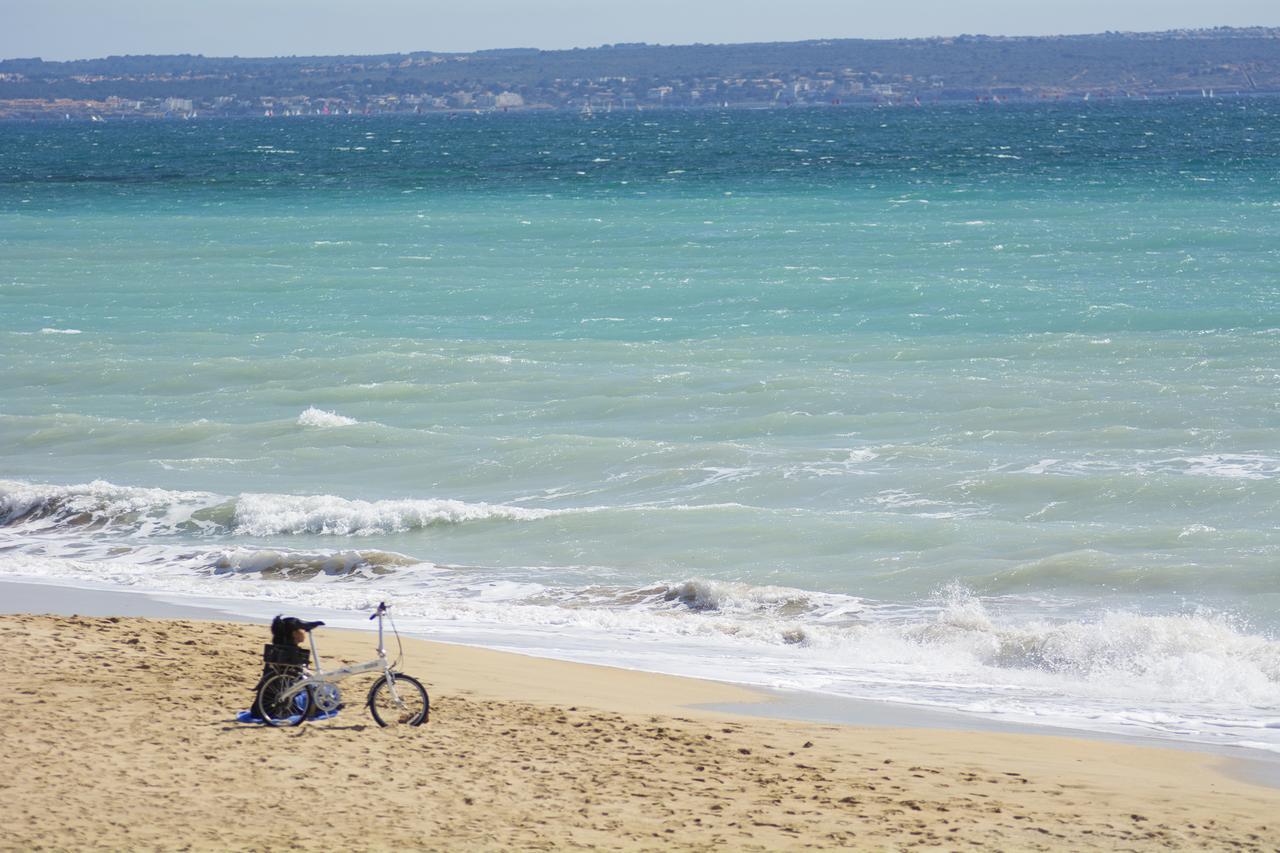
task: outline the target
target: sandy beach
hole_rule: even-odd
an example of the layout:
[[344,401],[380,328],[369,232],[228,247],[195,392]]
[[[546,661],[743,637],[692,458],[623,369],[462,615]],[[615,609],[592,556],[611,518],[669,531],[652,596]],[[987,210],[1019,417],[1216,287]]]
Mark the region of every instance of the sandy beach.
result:
[[[421,677],[432,693],[432,720],[417,730],[380,730],[360,705],[367,681],[347,681],[349,707],[334,720],[281,730],[234,723],[234,713],[248,706],[266,630],[262,625],[188,619],[13,614],[0,617],[0,713],[4,714],[0,838],[3,849],[679,849],[900,848],[922,846],[956,849],[1276,849],[1280,844],[1280,791],[1231,777],[1221,756],[1050,736],[820,725],[724,714],[696,706],[761,701],[760,694],[721,684],[573,664],[415,640],[406,641],[406,671]],[[368,659],[372,634],[321,629],[321,652],[346,662]]]

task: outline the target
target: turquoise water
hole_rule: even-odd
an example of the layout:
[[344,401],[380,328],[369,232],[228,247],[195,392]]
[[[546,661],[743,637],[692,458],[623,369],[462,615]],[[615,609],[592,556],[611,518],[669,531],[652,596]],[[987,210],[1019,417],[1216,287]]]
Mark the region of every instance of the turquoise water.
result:
[[1211,100],[922,109],[462,116],[0,126],[0,572],[346,611],[390,595],[417,629],[561,656],[1100,728],[1133,729],[1274,748],[1280,743],[1280,394],[1280,101]]

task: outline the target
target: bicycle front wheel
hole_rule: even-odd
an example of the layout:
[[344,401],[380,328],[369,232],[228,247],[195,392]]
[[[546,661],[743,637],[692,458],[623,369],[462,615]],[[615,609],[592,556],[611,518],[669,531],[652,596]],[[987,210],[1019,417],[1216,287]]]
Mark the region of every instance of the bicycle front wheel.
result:
[[295,675],[279,674],[271,677],[263,684],[259,694],[259,704],[264,722],[270,725],[281,727],[299,725],[307,715],[307,711],[314,706],[313,687],[308,686],[290,695],[290,691],[301,679]]
[[381,727],[418,726],[427,721],[429,716],[429,699],[427,691],[415,678],[403,674],[391,673],[391,680],[385,675],[376,681],[369,692],[368,705],[373,718]]

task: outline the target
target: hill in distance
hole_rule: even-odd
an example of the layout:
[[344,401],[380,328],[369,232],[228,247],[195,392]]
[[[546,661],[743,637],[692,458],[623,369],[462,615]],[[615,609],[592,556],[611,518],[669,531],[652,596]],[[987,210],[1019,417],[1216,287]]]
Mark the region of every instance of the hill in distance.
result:
[[839,39],[783,43],[666,45],[634,43],[570,50],[505,49],[462,53],[421,52],[375,56],[243,58],[190,55],[128,56],[61,62],[26,59],[0,60],[0,117],[15,118],[299,114],[545,109],[591,111],[612,109],[837,106],[861,104],[1082,98],[1194,96],[1280,92],[1280,28],[1220,28],[1202,30],[1039,37],[958,36],[949,38],[886,40]]

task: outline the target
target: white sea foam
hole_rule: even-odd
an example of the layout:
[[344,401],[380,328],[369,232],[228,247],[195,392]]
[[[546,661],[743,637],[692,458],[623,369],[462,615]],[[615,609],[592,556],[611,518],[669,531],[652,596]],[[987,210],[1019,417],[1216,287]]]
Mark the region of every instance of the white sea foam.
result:
[[1248,631],[1228,616],[1209,613],[1151,615],[1122,611],[1106,612],[1096,619],[1066,621],[994,619],[980,599],[953,589],[950,599],[932,622],[903,626],[900,635],[949,658],[953,667],[1003,672],[994,680],[1009,680],[1026,687],[1048,687],[1070,695],[1151,703],[1198,703],[1211,697],[1214,702],[1238,705],[1259,705],[1280,703],[1280,643]]
[[206,469],[216,469],[228,467],[243,467],[263,464],[263,458],[203,457],[152,459],[152,463],[166,470],[173,471],[188,471]]
[[1236,479],[1270,479],[1280,475],[1280,458],[1259,454],[1207,454],[1181,459],[1169,460],[1169,465],[1182,468],[1185,473],[1190,475]]
[[[508,365],[513,363],[517,360],[507,355],[488,354],[464,357],[463,361],[470,363],[490,363]],[[520,363],[530,363],[521,358]]]
[[65,329],[46,327],[40,330],[41,334],[49,335],[53,334],[70,335],[77,335],[82,334],[82,330],[69,328]]
[[266,494],[243,494],[236,501],[234,519],[236,532],[247,535],[262,536],[303,533],[345,536],[368,536],[401,532],[436,525],[493,520],[516,521],[533,521],[557,514],[556,510],[537,509],[482,503],[469,503],[450,499],[362,501],[345,499],[329,495],[309,496],[293,496]]
[[297,422],[299,426],[329,428],[355,425],[361,422],[353,418],[343,416],[331,411],[322,410],[315,407],[310,407],[299,415]]
[[1248,480],[1268,480],[1280,476],[1280,457],[1253,453],[1207,454],[1189,456],[1173,456],[1149,460],[1128,459],[1121,461],[1094,458],[1074,459],[1047,458],[1017,470],[1026,474],[1053,474],[1071,476],[1083,476],[1102,473],[1179,474],[1190,476]]
[[984,514],[983,509],[977,506],[957,504],[933,499],[921,495],[900,490],[887,490],[870,498],[870,503],[887,511],[904,511],[911,515],[921,518],[948,519],[979,516]]

